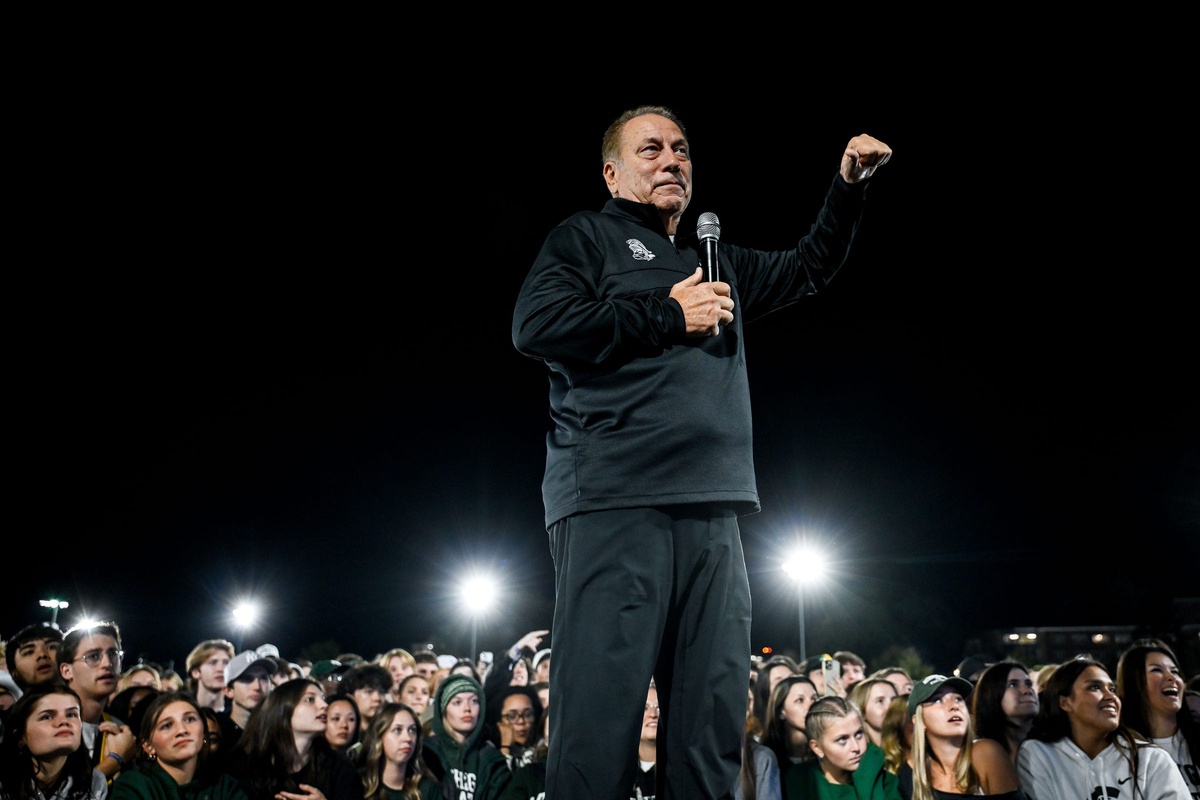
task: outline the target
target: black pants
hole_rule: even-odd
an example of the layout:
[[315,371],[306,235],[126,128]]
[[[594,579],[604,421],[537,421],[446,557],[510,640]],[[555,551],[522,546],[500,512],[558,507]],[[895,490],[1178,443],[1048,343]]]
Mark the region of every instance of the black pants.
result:
[[661,710],[657,742],[659,800],[721,800],[731,797],[739,769],[748,694],[751,612],[750,593],[737,520],[733,511],[697,506],[606,510],[575,515],[552,525],[549,538],[556,571],[556,606],[553,620],[546,800],[613,800],[630,796],[634,783],[642,717],[652,675],[655,681]]

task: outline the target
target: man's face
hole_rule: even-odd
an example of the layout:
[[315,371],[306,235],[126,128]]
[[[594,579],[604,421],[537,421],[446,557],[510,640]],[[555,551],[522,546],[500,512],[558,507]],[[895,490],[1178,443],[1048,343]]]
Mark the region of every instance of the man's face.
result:
[[846,662],[841,665],[841,672],[843,688],[847,690],[856,683],[865,679],[865,671],[862,666],[854,663]]
[[428,680],[432,679],[437,671],[438,667],[436,663],[428,662],[418,662],[415,666],[415,672]]
[[225,686],[224,671],[232,658],[227,651],[217,650],[210,654],[206,660],[191,670],[190,674],[204,688],[215,693],[220,693]]
[[271,686],[270,675],[266,668],[252,664],[230,684],[225,687],[225,694],[234,704],[248,711],[252,710],[260,704],[270,690]]
[[84,699],[99,700],[108,698],[114,693],[121,673],[121,655],[116,641],[113,637],[103,634],[91,634],[81,638],[73,661],[59,665],[61,675],[71,688]]
[[373,687],[362,687],[354,691],[353,695],[362,716],[366,720],[372,720],[384,700],[384,695],[379,689],[372,686]]
[[58,674],[56,659],[60,644],[58,640],[53,638],[34,638],[20,644],[15,651],[14,660],[14,678],[19,686],[28,687],[55,679]]
[[692,190],[692,168],[687,141],[678,126],[666,118],[655,114],[647,114],[635,118],[626,123],[622,136],[620,157],[616,160],[607,162],[604,167],[604,176],[610,192],[613,196],[637,202],[654,204],[661,213],[677,216],[682,214],[690,201]]

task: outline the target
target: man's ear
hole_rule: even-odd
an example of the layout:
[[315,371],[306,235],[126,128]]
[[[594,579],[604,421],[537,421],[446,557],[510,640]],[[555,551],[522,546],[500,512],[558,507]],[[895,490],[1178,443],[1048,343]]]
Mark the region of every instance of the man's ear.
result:
[[603,171],[603,175],[609,191],[612,196],[616,196],[617,192],[617,164],[613,161],[608,161],[604,163]]

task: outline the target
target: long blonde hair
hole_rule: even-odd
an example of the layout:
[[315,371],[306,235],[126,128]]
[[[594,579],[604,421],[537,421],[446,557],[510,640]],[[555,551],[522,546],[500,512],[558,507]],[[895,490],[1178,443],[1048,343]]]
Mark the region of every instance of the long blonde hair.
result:
[[[922,706],[918,705],[914,717],[914,727],[912,749],[913,779],[912,800],[935,800],[930,777],[930,762],[931,754],[928,746]],[[964,742],[956,757],[951,771],[954,776],[955,785],[961,794],[968,794],[979,788],[979,778],[972,765],[971,758],[972,742],[974,738],[974,725],[969,713],[964,706],[964,713],[968,724]]]

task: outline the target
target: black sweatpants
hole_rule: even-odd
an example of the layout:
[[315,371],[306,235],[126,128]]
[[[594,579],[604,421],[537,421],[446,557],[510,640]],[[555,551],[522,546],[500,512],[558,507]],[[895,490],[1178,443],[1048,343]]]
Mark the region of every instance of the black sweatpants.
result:
[[549,531],[556,576],[556,605],[553,620],[546,800],[613,800],[630,796],[634,783],[642,717],[651,677],[655,679],[661,712],[657,743],[659,800],[723,800],[731,797],[738,773],[747,705],[750,658],[751,603],[745,563],[735,512],[706,506],[618,509],[578,514],[556,522]]

